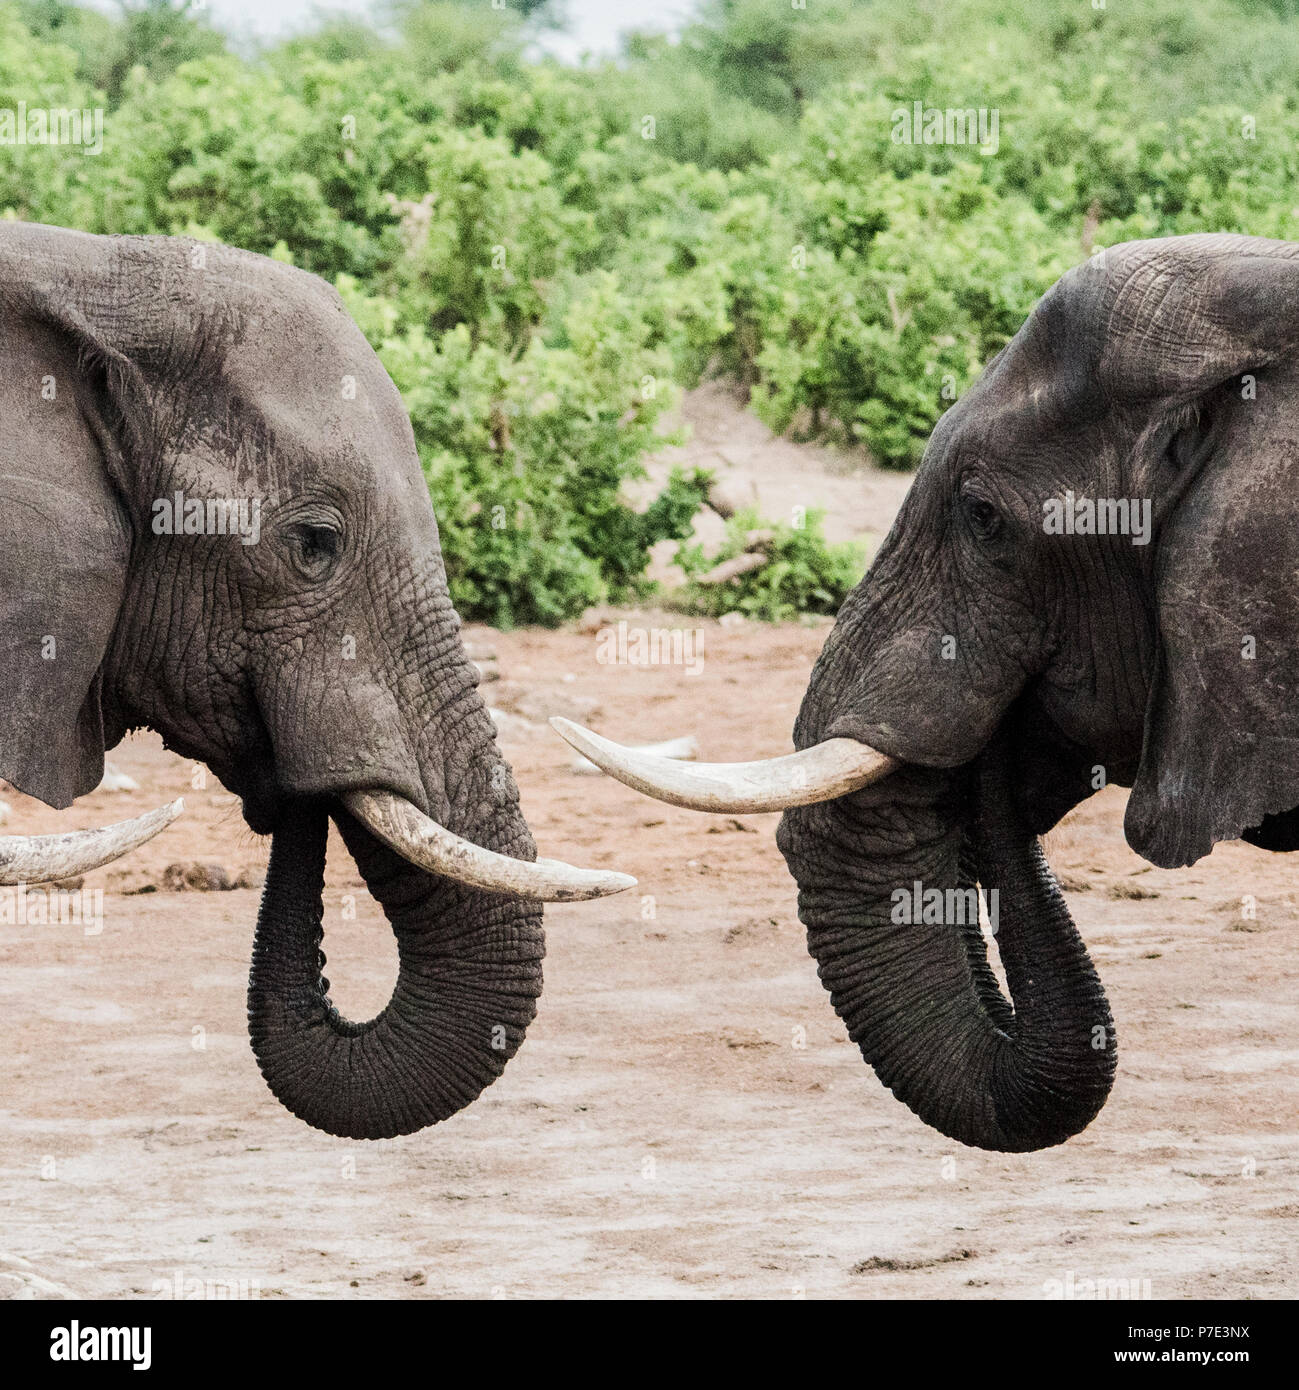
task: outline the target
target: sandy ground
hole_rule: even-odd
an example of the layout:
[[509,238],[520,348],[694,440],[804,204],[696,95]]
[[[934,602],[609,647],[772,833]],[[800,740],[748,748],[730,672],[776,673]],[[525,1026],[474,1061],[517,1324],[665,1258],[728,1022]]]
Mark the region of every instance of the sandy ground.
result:
[[[1083,1135],[1052,1151],[1010,1158],[964,1149],[926,1128],[884,1090],[847,1040],[809,959],[771,817],[717,818],[657,805],[603,778],[581,775],[543,719],[561,712],[633,743],[696,734],[703,758],[734,759],[788,751],[793,717],[828,625],[704,625],[703,670],[601,664],[595,631],[465,634],[497,654],[501,680],[486,686],[542,852],[637,874],[641,894],[549,909],[545,996],[526,1043],[497,1084],[453,1120],[406,1139],[370,1144],[334,1140],[295,1121],[268,1093],[247,1046],[244,990],[258,891],[173,891],[174,865],[217,864],[229,881],[264,870],[268,847],[244,828],[235,800],[144,736],[112,754],[141,790],[96,793],[62,815],[12,794],[11,833],[107,823],[183,793],[187,817],[128,860],[87,877],[86,890],[104,889],[103,928],[0,923],[0,1295],[146,1297],[235,1287],[260,1297],[645,1296],[1042,1298],[1066,1281],[1127,1280],[1131,1291],[1158,1297],[1294,1296],[1299,1289],[1299,994],[1294,860],[1233,843],[1180,874],[1149,869],[1122,841],[1123,793],[1104,791],[1054,832],[1048,849],[1109,992],[1120,1033],[1120,1073],[1108,1107]],[[876,539],[886,531],[907,482],[892,473],[851,476],[833,455],[773,439],[714,387],[686,398],[694,440],[651,461],[658,475],[674,460],[718,468],[774,517],[797,505],[829,507],[831,536]],[[382,1008],[396,971],[393,940],[337,840],[328,867],[326,947],[335,1002],[354,1018]],[[678,616],[625,614],[634,628],[682,623]],[[346,894],[357,899],[358,920],[341,919]]]
[[[753,415],[739,408],[735,389],[724,381],[710,381],[683,395],[679,408],[665,417],[664,430],[686,425],[690,436],[684,445],[665,448],[645,461],[652,482],[661,484],[671,467],[709,469],[722,487],[724,496],[736,506],[757,506],[764,517],[790,525],[798,508],[821,511],[823,531],[830,541],[859,540],[872,549],[888,530],[912,479],[910,474],[873,467],[864,451],[847,454],[825,447],[775,436]],[[706,515],[695,531],[707,542],[724,529]]]
[[[1052,835],[1051,854],[1110,994],[1120,1031],[1121,1069],[1112,1099],[1089,1131],[1057,1150],[1010,1158],[963,1149],[928,1130],[878,1084],[847,1040],[808,958],[770,816],[731,821],[655,805],[604,779],[571,772],[571,754],[535,721],[547,710],[575,713],[624,738],[649,740],[694,731],[709,758],[783,751],[808,670],[826,627],[708,626],[704,671],[598,665],[592,633],[469,634],[497,649],[504,679],[488,693],[524,712],[506,721],[506,741],[542,851],[635,872],[644,894],[549,910],[546,991],[528,1040],[499,1083],[453,1120],[411,1138],[375,1144],[336,1141],[294,1121],[266,1091],[246,1043],[243,993],[257,891],[130,893],[160,883],[169,864],[197,859],[255,873],[267,854],[219,786],[191,789],[191,769],[144,737],[118,749],[114,762],[142,784],[139,793],[97,792],[64,817],[16,796],[11,830],[106,822],[184,792],[188,816],[129,860],[87,878],[107,890],[101,934],[73,926],[0,926],[3,1051],[0,1289],[99,1296],[155,1296],[175,1280],[244,1280],[259,1296],[876,1296],[1043,1297],[1051,1280],[1148,1279],[1153,1296],[1293,1296],[1297,1278],[1299,1054],[1293,865],[1239,843],[1180,874],[1149,869],[1123,845],[1121,792],[1097,796]],[[387,930],[362,890],[358,922],[331,910],[326,940],[335,999],[356,1017],[385,1001],[396,956]],[[344,850],[332,847],[327,901],[332,910],[359,882]],[[1241,918],[1243,895],[1257,898],[1257,919]]]

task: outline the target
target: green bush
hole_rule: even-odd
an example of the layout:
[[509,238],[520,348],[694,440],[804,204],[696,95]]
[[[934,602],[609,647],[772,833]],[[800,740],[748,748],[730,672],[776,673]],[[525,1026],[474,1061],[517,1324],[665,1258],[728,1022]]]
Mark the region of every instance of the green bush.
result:
[[[766,621],[784,621],[802,614],[833,614],[864,572],[864,551],[855,543],[828,544],[822,532],[823,513],[808,511],[801,526],[764,522],[755,508],[737,514],[727,522],[725,543],[714,557],[706,559],[700,544],[679,546],[676,559],[689,580],[673,601],[687,611],[715,617],[731,612]],[[699,578],[717,565],[759,548],[767,556],[766,564],[718,584],[699,584]],[[761,532],[761,540],[754,542],[754,532]]]
[[601,274],[571,299],[550,342],[536,337],[517,358],[489,343],[475,343],[464,323],[433,337],[422,324],[399,330],[396,305],[365,296],[353,281],[339,282],[345,300],[404,396],[439,519],[452,595],[461,611],[503,627],[527,623],[555,624],[596,603],[642,595],[650,548],[663,539],[683,539],[707,491],[706,475],[678,473],[643,514],[624,500],[623,485],[644,475],[641,459],[648,448],[667,442],[654,428],[672,397],[666,352],[649,345],[650,327],[608,274]]
[[[996,197],[979,165],[966,162],[941,175],[923,171],[904,181],[885,173],[850,191],[836,180],[805,184],[796,169],[786,171],[777,189],[732,203],[717,231],[728,251],[731,332],[720,345],[730,367],[751,383],[754,409],[774,429],[782,432],[803,416],[805,433],[864,443],[886,466],[913,467],[938,417],[976,377],[983,363],[1011,338],[1037,298],[1070,263],[1066,245],[1022,199]],[[802,233],[799,214],[820,236]]]

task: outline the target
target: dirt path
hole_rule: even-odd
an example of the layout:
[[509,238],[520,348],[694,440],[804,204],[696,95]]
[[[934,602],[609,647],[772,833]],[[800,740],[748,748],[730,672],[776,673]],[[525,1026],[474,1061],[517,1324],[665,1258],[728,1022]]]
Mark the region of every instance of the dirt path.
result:
[[[263,867],[267,848],[244,831],[234,802],[214,784],[191,790],[190,769],[144,738],[113,755],[141,791],[94,794],[65,817],[14,796],[11,830],[108,821],[184,792],[189,816],[130,860],[86,880],[107,890],[101,934],[74,926],[0,925],[0,1127],[0,1290],[148,1297],[186,1280],[246,1280],[259,1296],[1045,1296],[1054,1280],[1149,1279],[1152,1296],[1292,1296],[1299,1285],[1299,1004],[1294,861],[1234,843],[1182,874],[1148,869],[1122,842],[1122,793],[1103,792],[1055,832],[1050,852],[1109,991],[1120,1031],[1120,1074],[1108,1108],[1079,1139],[1042,1154],[1006,1158],[960,1148],[925,1128],[878,1084],[846,1039],[807,954],[770,816],[733,821],[656,806],[605,780],[570,772],[571,754],[535,721],[549,710],[574,713],[628,740],[696,732],[704,757],[729,758],[782,751],[824,627],[706,626],[704,672],[599,665],[592,633],[469,634],[497,649],[505,680],[488,695],[515,708],[504,736],[542,852],[635,872],[645,895],[549,910],[546,995],[526,1045],[496,1086],[450,1122],[404,1140],[364,1145],[333,1140],[294,1121],[266,1091],[246,1043],[243,995],[257,892],[148,892],[172,862],[203,859],[235,872]],[[336,1001],[357,1017],[386,1000],[396,954],[345,853],[331,849],[326,945]],[[340,921],[343,893],[358,893],[360,921]],[[1241,917],[1243,895],[1257,898],[1257,919]]]
[[[763,519],[790,525],[810,511],[820,512],[823,533],[830,542],[857,541],[869,559],[889,530],[911,482],[911,475],[873,466],[864,454],[852,455],[774,435],[753,414],[739,407],[732,387],[714,380],[684,394],[679,408],[665,422],[665,428],[688,427],[689,437],[685,445],[667,447],[647,459],[648,482],[637,493],[645,503],[662,487],[672,467],[705,469],[713,474],[723,497],[735,510],[755,506]],[[720,545],[726,531],[722,518],[705,509],[695,520],[695,536],[710,554]],[[677,543],[665,542],[656,548],[650,574],[670,588],[681,582],[681,572],[671,564]]]

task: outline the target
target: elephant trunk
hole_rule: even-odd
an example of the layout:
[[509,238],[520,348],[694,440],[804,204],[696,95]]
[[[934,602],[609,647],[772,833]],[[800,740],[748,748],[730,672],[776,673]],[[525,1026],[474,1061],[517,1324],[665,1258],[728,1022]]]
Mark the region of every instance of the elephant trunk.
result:
[[[291,802],[274,832],[269,869],[256,930],[249,989],[249,1020],[254,1053],[271,1090],[291,1112],[322,1131],[352,1139],[380,1139],[413,1132],[458,1112],[495,1080],[520,1046],[541,992],[544,945],[539,906],[433,876],[399,858],[343,810],[321,801]],[[329,813],[333,815],[371,893],[381,905],[398,941],[399,971],[392,997],[381,1014],[361,1025],[344,1019],[328,999],[328,981],[322,977],[323,886]],[[519,853],[518,826],[507,834]]]
[[[905,766],[884,783],[848,797],[785,813],[778,842],[800,887],[800,911],[819,973],[848,1032],[886,1086],[925,1122],[964,1144],[1013,1153],[1057,1145],[1084,1128],[1101,1109],[1112,1085],[1117,1054],[1113,1024],[1105,994],[1039,846],[1012,807],[1003,755],[988,752],[971,768],[950,772]],[[1006,1000],[988,963],[972,886],[976,878],[985,892],[997,889],[997,936],[1011,998]]]

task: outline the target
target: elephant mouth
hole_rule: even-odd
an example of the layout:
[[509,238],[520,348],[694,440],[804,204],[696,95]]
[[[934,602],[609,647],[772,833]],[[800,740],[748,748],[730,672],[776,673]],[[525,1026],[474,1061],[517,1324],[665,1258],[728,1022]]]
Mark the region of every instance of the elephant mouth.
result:
[[282,822],[287,806],[318,800],[346,812],[379,841],[421,871],[468,886],[512,898],[540,902],[583,901],[611,895],[636,886],[636,878],[623,873],[582,869],[559,860],[531,857],[521,860],[478,844],[437,822],[412,801],[419,785],[419,778],[402,774],[395,782],[378,779],[360,763],[326,775],[295,775],[281,764],[269,725],[254,694],[258,743],[269,750],[269,757],[248,760],[240,767],[219,767],[222,782],[241,797],[245,821],[256,834],[273,834]]
[[351,788],[313,787],[243,789],[243,817],[255,834],[273,834],[290,804],[319,799],[350,815],[378,840],[419,869],[436,876],[509,897],[544,902],[582,901],[608,896],[636,886],[637,879],[621,872],[583,869],[560,860],[544,858],[520,859],[488,849],[450,830],[423,812],[404,793],[356,778],[357,785]]

